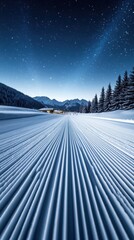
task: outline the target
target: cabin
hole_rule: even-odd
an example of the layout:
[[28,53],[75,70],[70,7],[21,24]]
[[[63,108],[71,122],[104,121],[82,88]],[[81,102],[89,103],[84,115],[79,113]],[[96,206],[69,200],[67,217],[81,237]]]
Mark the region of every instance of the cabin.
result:
[[49,113],[53,113],[54,112],[54,108],[40,108],[42,109],[38,109],[42,112]]

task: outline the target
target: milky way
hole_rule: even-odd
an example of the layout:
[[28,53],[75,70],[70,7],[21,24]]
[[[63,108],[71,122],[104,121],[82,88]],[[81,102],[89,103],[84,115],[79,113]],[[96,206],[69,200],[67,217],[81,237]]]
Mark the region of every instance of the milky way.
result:
[[0,1],[0,81],[6,84],[32,96],[39,95],[45,95],[50,97],[59,99],[74,98],[82,98],[91,99],[95,93],[99,93],[102,86],[107,87],[108,83],[114,84],[119,74],[123,74],[125,70],[131,71],[134,61],[134,4],[132,0],[121,1],[117,0],[109,1],[72,0],[68,1],[49,0],[43,1],[22,0],[6,1]]

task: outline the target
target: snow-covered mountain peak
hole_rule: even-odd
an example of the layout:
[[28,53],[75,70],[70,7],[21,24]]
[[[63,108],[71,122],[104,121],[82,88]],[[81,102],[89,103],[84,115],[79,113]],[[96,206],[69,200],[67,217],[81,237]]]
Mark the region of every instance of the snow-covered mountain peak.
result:
[[59,101],[55,99],[51,99],[45,96],[41,96],[41,97],[38,96],[34,98],[36,100],[44,104],[44,106],[49,107],[62,108],[60,109],[68,110],[73,108],[75,112],[76,109],[77,111],[79,107],[81,106],[85,107],[84,106],[86,107],[88,105],[88,101],[84,99],[81,99],[81,100],[77,98],[75,99],[60,101]]

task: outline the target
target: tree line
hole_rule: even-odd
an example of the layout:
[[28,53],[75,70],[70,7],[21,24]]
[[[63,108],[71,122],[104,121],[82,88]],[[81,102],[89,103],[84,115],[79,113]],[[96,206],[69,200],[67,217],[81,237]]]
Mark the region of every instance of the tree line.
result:
[[119,75],[113,90],[112,89],[111,84],[109,84],[105,92],[105,90],[103,86],[102,88],[99,99],[98,98],[97,94],[96,93],[94,98],[93,98],[91,103],[89,102],[87,110],[87,112],[96,113],[118,110],[126,109],[126,110],[134,108],[134,66],[132,70],[132,71],[128,76],[128,72],[126,70],[122,79],[120,74]]

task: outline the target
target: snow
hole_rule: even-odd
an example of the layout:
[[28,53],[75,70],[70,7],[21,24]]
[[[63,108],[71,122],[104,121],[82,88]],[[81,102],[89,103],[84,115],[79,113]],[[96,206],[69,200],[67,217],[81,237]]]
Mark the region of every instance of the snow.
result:
[[35,113],[40,112],[38,110],[34,109],[25,108],[19,107],[8,106],[0,105],[0,113],[14,113],[12,112],[16,113],[20,112],[24,113],[28,112],[26,113],[32,113],[30,112],[34,113],[37,112]]
[[107,120],[111,120],[115,121],[122,122],[134,123],[134,109],[130,110],[120,110],[108,112],[96,113],[94,113],[90,114],[90,117],[95,118],[103,119]]
[[[68,114],[64,115],[48,114],[38,114],[38,111],[14,108],[1,107],[1,112],[11,112],[7,115],[12,119],[1,120],[0,125],[0,137],[1,187],[1,240],[16,239],[26,239],[30,240],[35,239],[41,240],[48,239],[67,239],[65,240],[90,239],[96,240],[105,239],[117,239],[128,240],[133,239],[133,184],[134,150],[133,123],[117,122],[112,120],[100,119],[100,114],[92,116],[94,114]],[[133,111],[117,112],[101,114],[102,117],[118,119],[133,119]],[[21,112],[34,113],[24,118],[12,118],[12,111]]]
[[35,109],[31,109],[19,107],[6,106],[2,106],[1,104],[0,109],[0,120],[7,119],[15,118],[19,118],[31,116],[34,116],[42,114],[41,112]]

